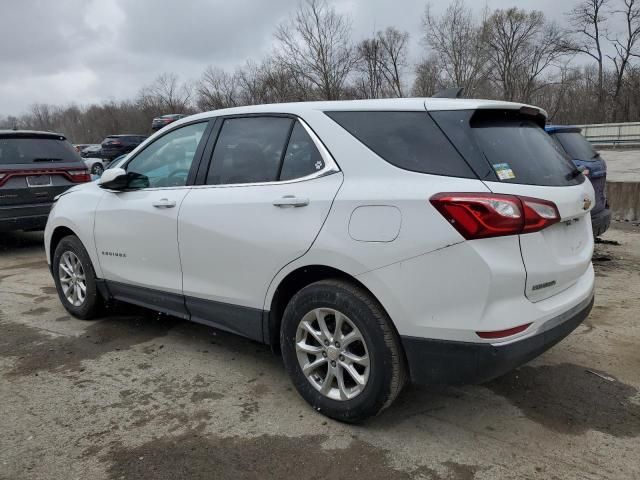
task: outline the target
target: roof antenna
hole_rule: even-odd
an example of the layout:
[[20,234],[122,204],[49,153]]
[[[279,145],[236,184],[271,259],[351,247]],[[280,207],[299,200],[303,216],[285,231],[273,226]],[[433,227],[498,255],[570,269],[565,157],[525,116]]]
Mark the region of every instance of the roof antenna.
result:
[[464,87],[453,87],[455,88],[450,88],[442,90],[434,94],[431,98],[448,98],[453,99],[462,98],[464,91]]

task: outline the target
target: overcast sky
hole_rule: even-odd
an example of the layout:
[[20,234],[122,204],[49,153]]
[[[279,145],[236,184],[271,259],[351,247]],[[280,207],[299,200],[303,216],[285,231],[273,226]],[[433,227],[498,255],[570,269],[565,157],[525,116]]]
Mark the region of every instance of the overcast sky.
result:
[[[0,116],[19,114],[35,103],[65,104],[71,102],[80,104],[133,97],[140,88],[162,72],[175,72],[183,79],[197,79],[208,64],[231,69],[250,58],[259,59],[271,50],[275,27],[295,9],[298,0],[0,0],[0,53]],[[335,9],[352,15],[354,41],[391,25],[411,33],[410,53],[413,60],[421,56],[420,25],[426,0],[332,0]],[[570,9],[575,0],[486,0],[491,9],[515,6],[542,10],[549,18],[565,22],[563,12]],[[448,2],[441,0],[432,2],[437,12],[443,11]],[[484,6],[484,2],[469,0],[468,5]]]

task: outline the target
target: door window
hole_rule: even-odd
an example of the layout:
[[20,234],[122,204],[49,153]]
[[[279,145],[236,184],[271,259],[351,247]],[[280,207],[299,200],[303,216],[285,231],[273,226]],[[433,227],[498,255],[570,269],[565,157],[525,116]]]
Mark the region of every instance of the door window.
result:
[[322,170],[325,166],[324,161],[321,155],[310,136],[300,122],[296,122],[290,138],[284,158],[279,180],[289,180],[307,176]]
[[188,175],[196,153],[198,146],[207,127],[207,122],[202,122],[179,128],[161,137],[149,145],[130,162],[126,166],[131,188],[143,188],[174,187],[186,185]]
[[284,150],[291,131],[293,120],[285,117],[249,117],[245,118],[233,118],[224,120],[212,157],[212,163],[207,179],[207,184],[213,185],[226,184],[238,184],[271,182],[277,180]]

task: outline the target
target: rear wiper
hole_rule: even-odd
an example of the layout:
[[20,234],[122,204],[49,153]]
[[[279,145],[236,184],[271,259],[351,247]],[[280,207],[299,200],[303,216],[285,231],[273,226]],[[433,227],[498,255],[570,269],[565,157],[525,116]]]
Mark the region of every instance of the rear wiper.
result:
[[599,157],[600,157],[600,155],[597,151],[591,158],[591,160],[593,160]]
[[35,158],[31,161],[36,162],[60,162],[64,161],[63,159],[59,158]]
[[584,169],[584,167],[578,167],[576,168],[567,174],[565,178],[568,180],[571,180],[575,178],[579,175],[583,173]]

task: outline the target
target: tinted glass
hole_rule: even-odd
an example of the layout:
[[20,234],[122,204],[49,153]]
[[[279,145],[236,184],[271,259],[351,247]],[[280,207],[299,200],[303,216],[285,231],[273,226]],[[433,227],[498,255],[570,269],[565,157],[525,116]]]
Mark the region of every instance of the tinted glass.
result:
[[485,157],[496,172],[501,181],[511,183],[551,186],[560,186],[577,184],[583,182],[582,175],[572,176],[572,172],[576,170],[572,162],[555,148],[549,135],[535,122],[527,120],[520,121],[499,121],[479,122],[473,125],[471,129],[476,140]]
[[47,164],[63,162],[81,162],[79,155],[71,144],[64,140],[44,138],[0,138],[0,164],[25,164],[38,163]]
[[319,151],[317,149],[311,138],[303,126],[298,122],[295,123],[285,155],[280,176],[280,180],[288,180],[303,177],[324,169],[324,162]]
[[197,148],[207,126],[207,121],[179,128],[161,137],[149,145],[132,160],[126,167],[128,174],[135,182],[131,184],[132,188],[163,187],[182,186],[186,185],[187,177],[196,153]]
[[234,184],[267,182],[277,180],[282,156],[291,129],[292,119],[280,117],[251,117],[226,119],[223,124],[214,149],[211,166],[207,180],[207,184]]
[[326,112],[329,116],[370,149],[388,162],[398,167],[416,172],[459,177],[476,178],[470,168],[426,112],[384,112],[365,111],[361,112]]
[[555,145],[554,141],[544,130],[534,118],[522,114],[518,111],[490,110],[454,111],[431,112],[432,116],[467,159],[472,164],[480,179],[520,184],[552,186],[561,186],[578,184],[584,182],[584,176],[575,174],[575,167],[568,157]]
[[574,159],[586,161],[595,161],[599,155],[598,154],[582,134],[578,132],[561,132],[553,134],[553,136],[562,146],[567,153]]

